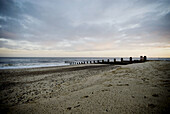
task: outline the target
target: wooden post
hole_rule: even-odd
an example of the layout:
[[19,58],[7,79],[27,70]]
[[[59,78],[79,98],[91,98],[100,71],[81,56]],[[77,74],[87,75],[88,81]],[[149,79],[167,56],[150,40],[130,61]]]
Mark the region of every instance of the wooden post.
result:
[[132,63],[132,57],[130,57],[130,63]]
[[140,56],[140,61],[143,61],[143,56]]
[[116,63],[116,59],[114,57],[114,63]]
[[92,63],[95,63],[95,59],[94,62]]
[[92,62],[93,61],[90,61],[90,65]]
[[110,61],[108,58],[107,62],[109,63]]
[[144,57],[144,61],[147,61],[147,57],[145,55]]
[[102,60],[102,63],[104,63],[104,60]]
[[97,60],[97,63],[99,63],[99,60]]
[[121,58],[121,63],[123,63],[123,58]]

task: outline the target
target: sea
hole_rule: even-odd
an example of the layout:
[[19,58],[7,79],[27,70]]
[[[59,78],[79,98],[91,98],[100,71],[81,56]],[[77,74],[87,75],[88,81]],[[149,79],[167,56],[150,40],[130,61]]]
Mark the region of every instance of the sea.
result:
[[[61,66],[65,66],[70,65],[71,62],[79,62],[88,61],[101,60],[105,60],[110,59],[108,60],[112,61],[116,58],[117,61],[120,61],[121,57],[4,57],[0,57],[0,69],[19,69],[28,68],[45,67]],[[148,58],[148,60],[157,60],[170,61],[170,58]],[[129,60],[129,57],[123,57],[124,60]],[[139,60],[139,58],[133,58],[133,60]]]

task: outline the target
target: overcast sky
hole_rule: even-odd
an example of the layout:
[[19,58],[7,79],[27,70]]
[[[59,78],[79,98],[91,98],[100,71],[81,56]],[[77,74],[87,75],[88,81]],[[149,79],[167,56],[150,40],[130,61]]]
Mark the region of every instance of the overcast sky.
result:
[[170,0],[0,0],[0,56],[68,56],[94,56],[98,57],[105,56],[136,56],[145,55],[155,57],[170,57]]

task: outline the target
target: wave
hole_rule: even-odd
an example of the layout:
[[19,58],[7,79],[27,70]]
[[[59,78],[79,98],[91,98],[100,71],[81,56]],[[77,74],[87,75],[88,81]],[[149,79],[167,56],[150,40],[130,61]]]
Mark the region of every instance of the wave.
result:
[[71,64],[63,63],[58,63],[56,64],[40,64],[34,65],[36,64],[32,65],[34,64],[30,65],[32,64],[26,65],[18,65],[14,64],[6,65],[2,65],[1,64],[0,69],[19,69],[32,68],[46,67],[60,66],[66,66]]

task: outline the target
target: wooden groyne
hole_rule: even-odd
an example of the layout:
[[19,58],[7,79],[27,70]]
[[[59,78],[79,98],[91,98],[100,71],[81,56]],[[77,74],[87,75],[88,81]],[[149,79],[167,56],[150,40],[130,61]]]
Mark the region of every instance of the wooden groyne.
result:
[[87,64],[107,64],[120,65],[124,65],[128,64],[139,63],[146,62],[147,61],[147,57],[145,56],[140,56],[140,60],[133,60],[132,56],[131,58],[130,56],[129,60],[124,60],[122,57],[119,62],[118,60],[117,62],[116,57],[115,59],[114,57],[112,62],[111,59],[103,60],[97,60],[83,61],[70,62],[70,65]]

